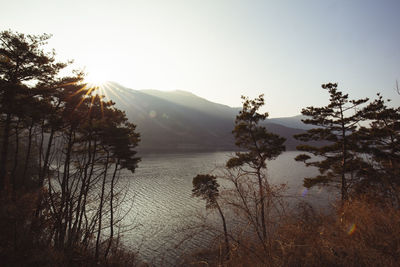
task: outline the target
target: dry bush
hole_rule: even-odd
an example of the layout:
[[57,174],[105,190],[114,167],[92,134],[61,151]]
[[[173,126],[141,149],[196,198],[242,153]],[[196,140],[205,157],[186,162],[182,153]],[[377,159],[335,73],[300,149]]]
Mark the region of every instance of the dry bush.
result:
[[341,207],[336,209],[336,213],[328,215],[316,214],[311,208],[303,207],[297,216],[289,217],[276,233],[274,251],[270,254],[274,256],[272,261],[274,266],[397,266],[400,259],[400,211],[384,201],[376,202],[365,196],[358,199],[347,202]]
[[[324,214],[317,212],[307,205],[303,203],[296,212],[287,216],[271,237],[273,244],[270,248],[268,261],[264,262],[255,256],[263,252],[263,248],[258,244],[245,239],[231,247],[230,259],[221,264],[221,259],[217,255],[216,250],[196,254],[197,262],[193,260],[193,266],[399,266],[400,258],[400,213],[399,209],[384,201],[365,196],[347,202],[342,206],[338,206],[332,214]],[[215,255],[213,259],[205,257],[208,253]]]

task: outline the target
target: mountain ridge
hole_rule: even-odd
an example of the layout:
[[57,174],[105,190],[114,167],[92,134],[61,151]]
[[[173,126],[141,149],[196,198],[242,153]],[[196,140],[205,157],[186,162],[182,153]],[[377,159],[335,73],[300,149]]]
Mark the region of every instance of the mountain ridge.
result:
[[[234,143],[232,132],[235,118],[241,108],[233,108],[226,105],[219,104],[197,96],[190,92],[179,90],[166,92],[153,89],[136,90],[128,88],[114,82],[110,82],[100,90],[106,97],[114,102],[116,107],[126,112],[127,117],[132,123],[136,124],[142,140],[138,148],[139,152],[146,153],[179,152],[196,152],[229,151],[239,150]],[[287,150],[294,150],[299,143],[292,135],[304,132],[304,129],[289,127],[292,123],[300,125],[298,119],[290,117],[289,119],[281,118],[268,119],[265,124],[267,129],[286,138],[286,144]]]

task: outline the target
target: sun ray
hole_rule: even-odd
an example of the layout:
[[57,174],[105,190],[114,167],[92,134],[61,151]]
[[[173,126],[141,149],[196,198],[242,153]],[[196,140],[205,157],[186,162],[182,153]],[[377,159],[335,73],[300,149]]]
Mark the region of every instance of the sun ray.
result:
[[85,84],[81,87],[83,88],[81,88],[71,95],[71,97],[76,95],[85,90],[88,88],[87,84]]
[[104,83],[102,87],[100,88],[102,96],[103,94],[107,100],[108,101],[112,99],[110,98],[107,90],[104,90],[111,86],[108,85],[108,83]]
[[120,96],[115,88],[113,88],[110,84],[106,83],[105,83],[103,87],[107,90],[103,90],[108,93],[106,93],[106,98],[107,96],[108,100],[114,100],[108,95],[110,94],[106,91],[110,91],[113,97],[114,95],[119,100],[125,105],[129,104],[128,103],[125,99]]
[[91,113],[92,109],[92,108],[94,104],[93,104],[95,100],[95,96],[92,95],[89,109],[89,115]]
[[[89,87],[89,88],[85,94],[75,108],[76,110],[85,100],[86,98],[87,100],[88,95],[92,93],[95,89],[96,90],[98,89],[95,87]],[[81,89],[80,91],[82,91]],[[85,86],[86,88],[86,85]],[[75,94],[76,96],[76,93]]]
[[100,97],[99,95],[100,104],[101,108],[102,119],[104,116],[104,105],[103,107],[104,103]]

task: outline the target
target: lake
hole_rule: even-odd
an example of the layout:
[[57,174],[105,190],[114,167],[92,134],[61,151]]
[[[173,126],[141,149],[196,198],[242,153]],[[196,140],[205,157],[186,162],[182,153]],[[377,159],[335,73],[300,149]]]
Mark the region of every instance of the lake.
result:
[[[216,152],[214,153],[157,154],[142,156],[142,160],[134,174],[122,173],[119,188],[128,190],[122,206],[125,213],[124,224],[130,224],[130,230],[123,233],[123,239],[126,245],[134,247],[139,253],[141,258],[149,262],[165,265],[174,265],[176,260],[181,256],[183,252],[198,248],[205,247],[213,237],[210,233],[204,232],[186,240],[185,230],[199,223],[199,215],[205,215],[205,204],[203,200],[191,197],[192,179],[198,174],[208,174],[219,166],[223,166],[232,153],[226,152]],[[336,196],[332,193],[322,188],[314,188],[310,190],[305,190],[302,185],[304,177],[313,176],[318,173],[315,168],[305,167],[303,163],[294,161],[294,157],[300,152],[285,152],[275,160],[268,162],[268,175],[271,183],[288,183],[288,195],[315,203],[322,207]]]

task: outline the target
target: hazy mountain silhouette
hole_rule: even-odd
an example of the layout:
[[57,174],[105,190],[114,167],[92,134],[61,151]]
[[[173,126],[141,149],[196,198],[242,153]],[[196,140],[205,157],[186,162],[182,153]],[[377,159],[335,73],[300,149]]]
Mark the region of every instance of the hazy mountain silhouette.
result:
[[189,92],[180,90],[172,91],[168,92],[156,90],[146,89],[148,90],[141,90],[141,92],[166,100],[173,103],[193,109],[198,111],[204,113],[220,118],[231,119],[232,117],[234,118],[241,108],[233,108],[226,105],[218,104],[197,96]]
[[[125,111],[129,120],[137,125],[142,140],[139,147],[140,152],[168,152],[236,150],[232,133],[234,125],[234,119],[240,109],[214,103],[185,91],[177,91],[167,92],[155,90],[133,90],[120,85],[114,82],[109,82],[103,89],[104,95],[116,103],[116,107]],[[301,125],[300,118],[289,118],[271,119],[265,124],[270,131],[287,138],[287,150],[294,150],[299,143],[292,136],[305,130],[289,127],[291,125]]]
[[269,118],[268,121],[274,123],[282,125],[287,127],[294,128],[302,129],[307,130],[313,128],[315,128],[315,126],[304,124],[301,120],[306,118],[306,116],[302,115],[296,115],[298,116],[289,117],[273,118]]

